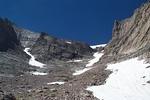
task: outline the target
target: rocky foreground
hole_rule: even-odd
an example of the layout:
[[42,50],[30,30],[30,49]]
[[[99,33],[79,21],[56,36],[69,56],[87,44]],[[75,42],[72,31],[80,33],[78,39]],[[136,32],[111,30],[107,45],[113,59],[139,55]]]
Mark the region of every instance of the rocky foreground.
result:
[[[114,71],[119,73],[121,69],[118,66],[117,70],[105,70],[110,63],[122,62],[122,61],[137,57],[145,60],[143,61],[149,62],[150,38],[150,2],[147,2],[137,9],[131,17],[122,21],[115,21],[112,36],[112,40],[105,46],[100,46],[96,48],[91,47],[87,44],[79,42],[68,40],[58,39],[43,32],[39,33],[32,32],[30,31],[16,26],[7,19],[0,19],[0,99],[5,100],[98,100],[93,93],[86,89],[90,86],[99,86],[107,84],[110,75],[115,75]],[[143,70],[147,72],[150,66],[146,65]],[[146,84],[141,86],[147,86],[150,82],[146,80]],[[147,75],[143,76],[139,79],[146,79]],[[126,79],[126,77],[122,77],[121,79]],[[36,61],[36,64],[31,63]],[[116,65],[121,66],[120,63]],[[127,66],[122,68],[128,68]],[[25,48],[30,48],[28,50]]]

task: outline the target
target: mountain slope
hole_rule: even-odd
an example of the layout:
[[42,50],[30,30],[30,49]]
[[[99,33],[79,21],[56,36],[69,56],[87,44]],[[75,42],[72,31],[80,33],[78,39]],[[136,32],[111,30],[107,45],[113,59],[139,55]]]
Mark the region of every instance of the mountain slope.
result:
[[149,100],[150,98],[150,90],[149,92],[150,86],[150,72],[149,68],[150,64],[147,62],[150,62],[149,56],[150,52],[150,2],[148,1],[134,12],[133,16],[129,18],[122,21],[115,21],[114,27],[113,30],[112,40],[108,43],[104,50],[104,55],[99,62],[99,64],[104,62],[107,66],[105,70],[107,71],[111,71],[111,74],[107,78],[103,84],[98,86],[93,85],[93,86],[87,88],[87,90],[91,91],[95,97],[96,97],[100,100]]
[[[133,15],[133,16],[122,21],[115,21],[112,35],[112,39],[108,44],[105,49],[106,54],[110,56],[123,55],[130,55],[130,57],[133,53],[134,55],[135,56],[150,52],[149,51],[150,45],[150,2],[146,2],[148,3],[143,4],[140,8],[136,9]],[[147,56],[149,56],[148,53]]]
[[6,51],[10,49],[15,49],[18,45],[19,47],[20,42],[17,37],[17,35],[12,26],[10,22],[6,19],[2,20],[4,19],[0,19],[0,51]]
[[[33,32],[13,25],[13,31],[15,39],[6,42],[10,43],[13,48],[8,46],[3,52],[0,52],[0,71],[3,75],[0,74],[0,99],[8,93],[13,93],[18,99],[33,100],[96,100],[100,99],[109,100],[119,100],[123,98],[127,100],[142,99],[149,100],[149,64],[144,63],[145,60],[149,61],[150,42],[150,2],[147,2],[134,12],[133,16],[129,18],[122,21],[115,21],[113,32],[112,39],[106,46],[104,45],[90,46],[84,43],[74,41],[59,39],[55,37],[51,36],[44,32],[38,33]],[[2,30],[1,33],[3,34],[6,32]],[[16,72],[17,72],[22,74],[16,74]],[[130,75],[130,77],[126,76]],[[101,93],[97,92],[100,91]]]

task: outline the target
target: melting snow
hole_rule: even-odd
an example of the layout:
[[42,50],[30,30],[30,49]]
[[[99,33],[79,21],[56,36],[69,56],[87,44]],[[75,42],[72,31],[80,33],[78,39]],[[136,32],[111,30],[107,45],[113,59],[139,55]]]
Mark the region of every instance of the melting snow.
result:
[[99,44],[101,45],[96,45],[90,46],[92,49],[96,49],[98,47],[104,47],[108,44]]
[[93,68],[84,68],[84,69],[76,71],[77,72],[73,73],[74,76],[79,75]]
[[71,61],[66,61],[69,62],[81,62],[83,60],[69,60]]
[[150,68],[145,68],[150,65],[150,64],[146,64],[145,65],[144,60],[139,61],[138,58],[133,58],[135,59],[132,59],[125,61],[119,63],[113,64],[108,65],[107,69],[110,70],[114,71],[113,72],[106,81],[107,82],[103,85],[97,86],[92,86],[87,88],[87,90],[92,91],[95,97],[99,98],[101,100],[150,100],[150,84],[146,82],[150,80]]
[[93,59],[89,61],[89,63],[85,66],[87,67],[81,70],[77,70],[74,74],[73,72],[73,75],[78,75],[82,74],[87,71],[93,68],[90,67],[92,66],[99,61],[100,58],[102,57],[103,53],[96,52],[96,54],[95,52],[93,56],[95,57]]
[[39,72],[31,72],[31,74],[36,75],[47,75],[47,73]]
[[71,44],[73,43],[69,41],[65,41],[67,42],[66,43]]
[[98,62],[101,57],[102,57],[103,53],[95,52],[97,53],[94,53],[93,57],[94,55],[94,59],[90,60],[88,64],[87,63],[86,67],[94,66],[93,65]]
[[66,82],[50,82],[52,83],[47,83],[47,85],[52,85],[56,84],[61,85],[65,83]]
[[38,67],[42,68],[46,65],[42,63],[35,60],[35,57],[29,52],[30,48],[26,48],[25,47],[24,52],[26,52],[26,54],[28,54],[31,58],[29,61],[29,65]]

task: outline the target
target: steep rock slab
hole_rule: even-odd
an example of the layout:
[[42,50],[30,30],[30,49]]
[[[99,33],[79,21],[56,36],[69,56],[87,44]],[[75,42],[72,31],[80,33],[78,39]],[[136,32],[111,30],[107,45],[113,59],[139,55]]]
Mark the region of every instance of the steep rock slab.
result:
[[122,21],[115,21],[113,30],[112,39],[106,47],[105,50],[106,53],[105,54],[110,56],[123,55],[129,55],[137,53],[135,54],[137,55],[141,55],[142,53],[149,52],[150,44],[150,2],[147,2],[134,12],[133,16],[132,16],[129,18]]
[[7,20],[9,19],[0,19],[0,51],[6,51],[10,49],[14,49],[18,46],[19,46],[20,43],[17,37],[17,35],[12,26],[12,25],[10,21]]
[[38,55],[39,58],[36,58],[41,60],[39,61],[47,61],[53,59],[57,59],[62,60],[71,59],[80,58],[84,56],[92,55],[93,49],[89,47],[90,46],[84,43],[71,41],[68,42],[68,41],[61,39],[58,39],[52,36],[50,36],[46,33],[44,33],[42,32],[40,36],[37,40],[35,44],[32,47],[32,54],[37,55]]

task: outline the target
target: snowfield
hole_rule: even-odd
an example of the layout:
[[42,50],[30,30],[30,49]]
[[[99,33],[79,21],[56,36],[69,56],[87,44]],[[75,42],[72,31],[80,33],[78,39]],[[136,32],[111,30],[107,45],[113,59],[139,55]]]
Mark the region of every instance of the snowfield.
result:
[[42,68],[47,65],[45,64],[44,64],[35,60],[35,57],[29,52],[30,48],[26,48],[25,47],[24,52],[30,56],[31,57],[29,61],[29,65],[38,67]]
[[69,41],[65,41],[67,42],[66,43],[71,44],[73,43]]
[[50,82],[52,83],[47,83],[47,85],[55,85],[56,84],[61,85],[65,83],[66,82]]
[[90,46],[92,49],[96,49],[98,47],[104,47],[108,44],[99,44],[101,45],[96,45]]
[[82,74],[91,69],[93,68],[85,68],[81,70],[77,70],[75,73],[73,73],[74,76]]
[[92,91],[95,97],[99,98],[101,100],[150,100],[150,83],[147,82],[150,81],[150,68],[147,66],[150,66],[150,64],[146,64],[145,65],[144,60],[140,60],[139,62],[138,58],[134,58],[129,60],[114,64],[109,64],[107,68],[107,70],[111,70],[113,73],[109,76],[104,85],[96,86],[92,86],[87,88],[87,90]]
[[47,75],[49,73],[37,72],[31,72],[31,74],[36,75]]
[[99,61],[100,57],[101,58],[103,54],[101,51],[101,53],[97,52],[96,53],[95,52],[93,56],[95,57],[93,59],[89,61],[90,62],[86,65],[86,69],[85,67],[84,69],[75,71],[75,73],[73,73],[74,76],[82,74],[91,69],[92,69],[91,65],[92,66]]
[[97,53],[94,53],[93,57],[94,55],[94,59],[90,60],[88,64],[87,63],[86,67],[94,66],[93,65],[98,62],[101,57],[102,57],[103,53],[95,52]]

